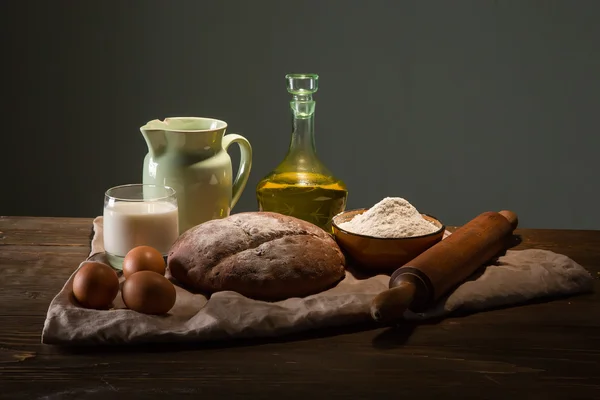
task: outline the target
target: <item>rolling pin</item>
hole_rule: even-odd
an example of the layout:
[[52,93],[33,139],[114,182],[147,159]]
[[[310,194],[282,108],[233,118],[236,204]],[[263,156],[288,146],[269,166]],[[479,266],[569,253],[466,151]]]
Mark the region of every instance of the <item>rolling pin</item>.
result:
[[396,270],[390,277],[389,289],[381,293],[373,299],[371,306],[371,317],[378,322],[389,323],[400,320],[407,309],[417,313],[425,311],[444,295],[461,283],[479,268],[506,249],[518,224],[517,215],[509,210],[498,212],[484,212],[459,228],[453,233]]

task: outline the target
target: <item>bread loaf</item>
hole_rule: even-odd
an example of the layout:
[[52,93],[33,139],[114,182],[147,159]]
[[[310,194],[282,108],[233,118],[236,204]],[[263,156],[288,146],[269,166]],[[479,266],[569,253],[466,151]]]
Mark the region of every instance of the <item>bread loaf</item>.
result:
[[332,286],[344,277],[345,258],[334,239],[319,227],[296,218],[268,212],[248,212],[235,214],[223,219],[209,221],[192,228],[182,234],[171,248],[167,259],[168,269],[172,277],[190,289],[209,293],[227,290],[235,291],[249,298],[272,301],[293,297],[302,297],[322,291]]

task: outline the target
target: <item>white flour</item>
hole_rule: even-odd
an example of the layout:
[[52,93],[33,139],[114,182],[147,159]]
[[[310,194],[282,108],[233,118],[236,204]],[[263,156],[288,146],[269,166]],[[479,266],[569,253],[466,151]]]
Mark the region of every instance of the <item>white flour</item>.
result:
[[362,214],[356,216],[351,220],[340,224],[339,227],[347,231],[360,234],[384,238],[396,238],[416,236],[429,234],[439,230],[439,227],[423,218],[416,208],[410,204],[407,200],[397,197],[387,197]]

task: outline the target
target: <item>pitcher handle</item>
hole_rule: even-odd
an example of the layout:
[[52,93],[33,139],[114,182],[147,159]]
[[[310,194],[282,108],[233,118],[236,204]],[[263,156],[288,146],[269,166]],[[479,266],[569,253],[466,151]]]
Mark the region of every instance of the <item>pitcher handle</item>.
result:
[[222,140],[222,148],[226,151],[231,144],[235,143],[239,144],[241,156],[238,171],[232,186],[232,193],[231,210],[236,205],[247,183],[252,165],[252,147],[247,139],[240,135],[231,133],[224,136]]

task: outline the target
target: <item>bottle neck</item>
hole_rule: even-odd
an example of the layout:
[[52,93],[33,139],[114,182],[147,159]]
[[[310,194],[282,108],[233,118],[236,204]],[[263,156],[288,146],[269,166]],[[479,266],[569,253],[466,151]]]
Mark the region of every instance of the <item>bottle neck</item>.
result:
[[316,150],[314,134],[314,119],[315,103],[312,99],[312,96],[294,96],[294,100],[290,102],[292,113],[292,124],[293,128],[292,137],[289,150],[289,153],[306,158],[311,157],[316,155]]

